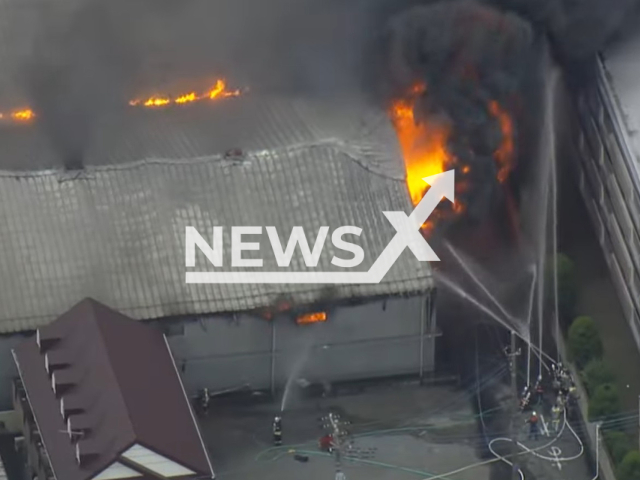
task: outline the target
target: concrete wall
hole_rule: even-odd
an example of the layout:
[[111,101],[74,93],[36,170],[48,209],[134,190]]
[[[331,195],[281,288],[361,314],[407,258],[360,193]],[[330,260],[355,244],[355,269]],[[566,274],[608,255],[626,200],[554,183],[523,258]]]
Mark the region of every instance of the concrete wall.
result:
[[[434,367],[434,325],[429,323],[428,302],[424,296],[405,299],[393,299],[354,306],[342,306],[330,311],[326,322],[308,325],[297,325],[291,316],[281,315],[271,320],[241,314],[234,318],[220,316],[203,318],[184,324],[184,334],[169,336],[169,341],[187,389],[192,394],[200,388],[207,387],[214,390],[237,387],[247,383],[255,389],[281,388],[290,376],[301,377],[313,382],[348,380],[400,374],[419,373],[421,350],[423,354],[423,372],[431,372]],[[422,330],[424,341],[421,348],[421,334]]]

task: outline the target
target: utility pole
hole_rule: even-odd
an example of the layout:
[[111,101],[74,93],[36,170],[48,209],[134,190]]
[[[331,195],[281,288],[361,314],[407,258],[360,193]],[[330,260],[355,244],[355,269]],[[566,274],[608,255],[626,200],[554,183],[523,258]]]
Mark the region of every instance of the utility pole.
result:
[[518,468],[516,466],[515,460],[517,452],[517,428],[515,423],[518,413],[518,402],[517,373],[516,357],[520,354],[520,350],[516,350],[516,333],[512,330],[510,333],[510,347],[508,347],[506,353],[508,360],[511,377],[511,386],[514,397],[512,404],[511,415],[510,428],[512,439],[511,447],[512,469],[512,480],[519,480]]
[[330,412],[328,416],[328,426],[332,433],[332,443],[335,462],[336,467],[335,480],[346,480],[346,477],[341,468],[342,448],[342,440],[344,435],[344,431],[341,427],[341,420],[337,414]]

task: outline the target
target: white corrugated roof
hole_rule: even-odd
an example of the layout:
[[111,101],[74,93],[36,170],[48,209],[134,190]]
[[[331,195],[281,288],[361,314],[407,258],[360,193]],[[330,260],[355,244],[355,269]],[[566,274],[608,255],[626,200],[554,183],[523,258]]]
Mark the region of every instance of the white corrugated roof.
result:
[[[270,110],[262,100],[256,111],[270,113],[271,123],[247,122],[248,127],[261,127],[266,133],[263,137],[249,136],[248,145],[253,146],[240,161],[226,159],[215,151],[220,145],[202,145],[208,120],[222,122],[217,115],[189,116],[193,123],[176,123],[158,133],[150,125],[149,138],[139,137],[138,152],[121,157],[123,161],[139,155],[146,160],[89,168],[75,179],[56,171],[0,174],[0,242],[3,254],[0,260],[0,332],[32,329],[56,317],[84,297],[93,297],[135,318],[153,318],[173,315],[239,311],[271,305],[285,293],[295,302],[310,303],[326,293],[326,287],[310,285],[185,285],[184,280],[184,227],[193,225],[203,234],[216,225],[275,225],[285,240],[295,225],[303,226],[307,232],[317,232],[320,226],[356,225],[364,229],[360,242],[367,254],[361,270],[367,270],[396,232],[383,215],[383,211],[412,209],[403,177],[403,166],[392,127],[384,114],[356,105],[322,104],[273,100]],[[429,265],[419,262],[407,250],[379,285],[341,285],[331,292],[337,299],[424,291],[431,287]],[[330,270],[331,245],[328,241],[318,269]],[[159,118],[176,121],[170,112],[152,112]],[[163,159],[143,152],[167,150]],[[270,266],[265,255],[265,269],[276,270],[275,260]],[[293,259],[292,269],[305,268]],[[210,156],[194,156],[210,150]]]
[[[0,122],[0,222],[0,332],[32,329],[57,317],[84,297],[92,297],[135,318],[237,311],[267,306],[286,293],[299,303],[311,302],[327,292],[325,287],[309,285],[217,285],[187,286],[184,281],[184,228],[191,225],[204,233],[214,225],[274,225],[285,239],[294,225],[304,226],[307,232],[316,232],[320,226],[356,225],[363,228],[362,243],[367,255],[361,269],[366,271],[396,232],[381,212],[388,210],[411,211],[397,139],[386,114],[353,93],[316,100],[262,93],[259,85],[246,85],[251,90],[243,97],[150,111],[133,107],[114,112],[91,127],[84,159],[87,168],[81,176],[72,179],[57,171],[31,171],[62,164],[38,120],[32,125],[11,126]],[[24,66],[32,55],[32,43],[38,32],[38,18],[66,17],[83,2],[79,0],[63,0],[54,4],[40,0],[0,0],[0,111],[26,104]],[[424,291],[430,287],[430,269],[405,252],[380,285],[341,286],[331,292],[337,299]],[[163,80],[177,65],[160,63],[151,54],[141,84],[154,94],[154,79]],[[246,153],[243,162],[225,161],[223,153],[238,147]],[[328,244],[319,268],[330,268],[331,251]],[[205,91],[211,84],[198,84],[195,78],[192,88]]]

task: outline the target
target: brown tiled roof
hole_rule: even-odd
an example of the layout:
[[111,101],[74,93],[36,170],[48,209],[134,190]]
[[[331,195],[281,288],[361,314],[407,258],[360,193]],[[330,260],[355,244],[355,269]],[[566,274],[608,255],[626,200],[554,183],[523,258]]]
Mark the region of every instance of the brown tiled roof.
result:
[[[211,467],[163,333],[129,318],[91,299],[85,299],[50,325],[41,329],[41,339],[55,331],[61,338],[44,351],[39,348],[35,337],[24,341],[13,353],[57,480],[88,480],[105,469],[132,445],[139,444],[195,472],[199,476],[212,476]],[[84,433],[79,441],[82,457],[80,466],[76,459],[76,447],[67,433],[67,425],[61,414],[60,397],[66,399],[65,408],[73,405],[75,411],[80,404],[83,412],[77,412],[78,428]],[[45,352],[55,352],[56,358],[70,358],[70,365],[54,370],[56,381],[64,379],[57,399],[45,366]],[[74,432],[74,417],[72,413],[71,424]]]

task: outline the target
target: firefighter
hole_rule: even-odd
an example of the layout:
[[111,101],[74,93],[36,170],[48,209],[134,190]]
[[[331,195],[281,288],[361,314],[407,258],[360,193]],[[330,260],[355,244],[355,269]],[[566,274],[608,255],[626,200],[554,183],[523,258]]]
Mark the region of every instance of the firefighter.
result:
[[562,412],[562,408],[560,404],[561,403],[556,402],[552,408],[551,412],[552,414],[552,425],[556,433],[559,431],[560,420]]
[[280,416],[276,416],[274,419],[272,428],[273,432],[274,445],[278,446],[282,445],[282,420]]
[[201,390],[200,395],[200,405],[202,413],[205,417],[208,413],[210,404],[211,397],[208,388],[205,388]]
[[531,397],[531,390],[529,385],[526,385],[523,390],[521,399],[520,400],[520,407],[521,411],[522,411],[526,410],[529,405]]
[[575,401],[579,398],[577,390],[577,388],[574,382],[572,381],[569,387],[568,392],[568,396],[569,400],[574,401]]
[[328,434],[322,437],[321,437],[319,442],[320,450],[325,452],[332,453],[333,451],[333,439],[332,435]]
[[536,404],[540,405],[541,404],[543,403],[544,397],[544,388],[542,382],[542,378],[543,377],[539,376],[536,383],[535,387],[536,399]]
[[526,423],[530,424],[529,425],[529,434],[528,439],[532,439],[537,441],[539,437],[538,422],[539,420],[536,412],[534,410]]
[[573,419],[577,409],[577,402],[579,397],[578,395],[577,388],[572,380],[567,392],[566,399],[567,412],[570,419]]

